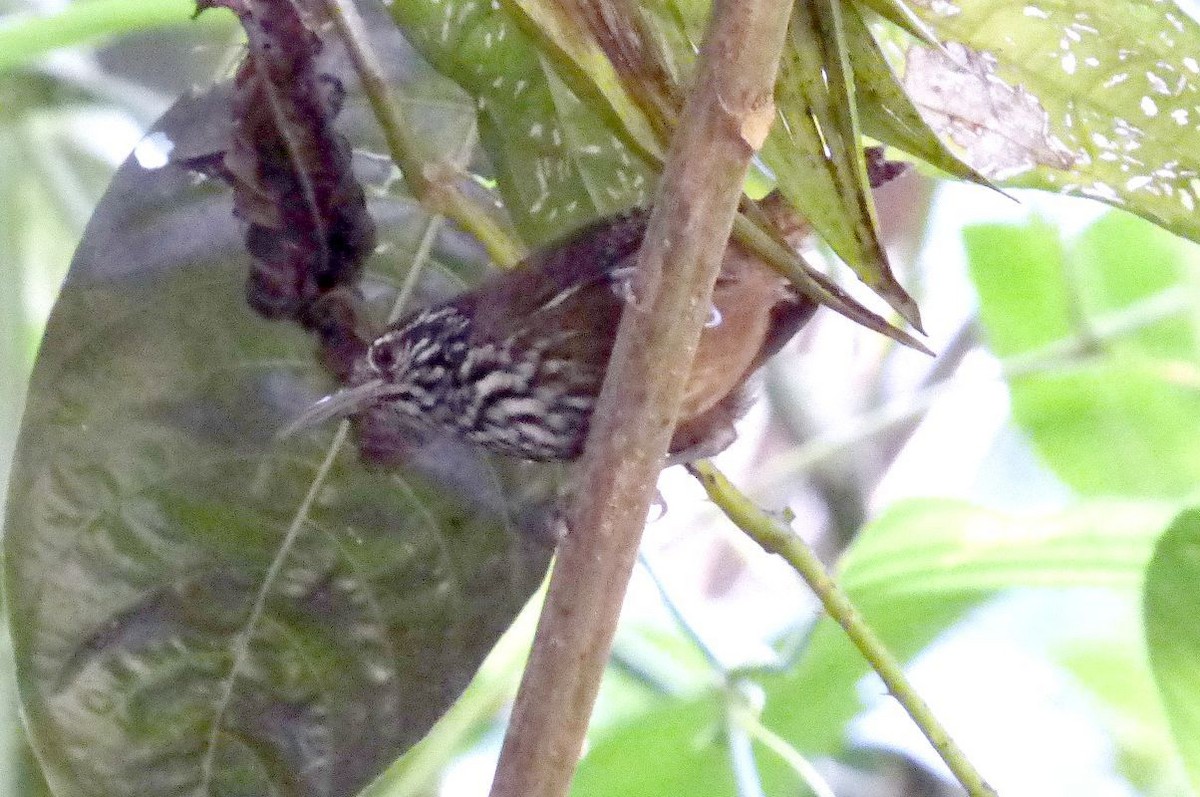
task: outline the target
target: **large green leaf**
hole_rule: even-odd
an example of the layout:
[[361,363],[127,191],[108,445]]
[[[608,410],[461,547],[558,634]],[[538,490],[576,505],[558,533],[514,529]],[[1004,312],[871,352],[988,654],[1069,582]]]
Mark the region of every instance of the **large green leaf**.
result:
[[[962,502],[927,499],[900,503],[866,526],[842,561],[840,582],[875,631],[902,662],[912,657],[970,608],[999,590],[1023,587],[1103,586],[1135,590],[1156,539],[1172,514],[1172,507],[1155,503],[1100,502],[1081,505],[1058,515],[1022,517],[990,511]],[[765,723],[804,753],[832,753],[841,748],[845,724],[862,708],[855,686],[869,669],[838,625],[827,619],[820,621],[797,669],[766,679]],[[766,776],[784,784],[795,777],[767,758]]]
[[[1103,586],[1132,592],[1139,584],[1155,543],[1174,512],[1172,505],[1153,502],[1092,501],[1054,515],[1015,516],[988,510],[962,502],[929,499],[904,502],[887,511],[863,530],[844,558],[840,581],[871,626],[901,661],[908,661],[965,613],[998,591],[1012,588]],[[590,795],[635,794],[635,772],[666,791],[648,789],[640,793],[725,794],[734,777],[729,751],[724,691],[712,689],[680,699],[661,701],[635,721],[600,738],[582,762],[577,793]],[[817,624],[798,663],[784,672],[741,674],[758,682],[766,695],[763,723],[803,755],[836,754],[843,749],[846,724],[864,708],[858,685],[870,669],[836,624],[825,618]],[[765,794],[790,793],[796,789],[797,774],[771,752],[759,748],[757,758]]]
[[575,776],[571,793],[580,797],[641,797],[645,795],[683,794],[715,797],[736,793],[725,737],[724,710],[721,695],[711,693],[687,700],[667,702],[591,744]]
[[[41,312],[57,289],[91,206],[98,200],[113,168],[87,149],[100,113],[89,105],[55,106],[50,100],[51,84],[20,79],[10,74],[0,76],[0,158],[0,283],[7,287],[0,294],[0,428],[0,483],[7,486],[28,382],[42,329]],[[5,617],[0,654],[0,755],[5,764],[0,781],[0,794],[15,797],[37,797],[50,794],[21,725],[9,628]],[[90,140],[83,142],[75,134],[85,129]],[[0,494],[0,515],[6,499]]]
[[[239,794],[350,795],[420,737],[459,694],[490,647],[541,580],[550,551],[529,532],[545,531],[547,473],[484,460],[473,450],[440,440],[414,447],[402,469],[368,469],[350,443],[331,450],[332,429],[280,441],[274,435],[301,406],[331,386],[300,330],[254,316],[243,301],[247,261],[226,193],[161,160],[198,155],[227,134],[228,95],[218,92],[179,102],[140,149],[122,168],[90,224],[48,328],[34,373],[10,492],[6,529],[7,601],[25,716],[39,756],[58,795]],[[413,202],[378,189],[372,205],[392,265],[376,260],[364,292],[376,314],[385,314],[394,297],[395,265],[412,262],[428,218]],[[424,292],[449,290],[448,270],[479,258],[463,241],[447,234],[436,239]],[[471,108],[446,97],[428,111],[443,115],[442,155],[459,151],[470,128]],[[294,546],[280,548],[294,529]],[[391,173],[375,167],[382,184]]]
[[1173,797],[1187,792],[1186,778],[1149,664],[1138,603],[1131,601],[1128,614],[1106,615],[1104,638],[1084,641],[1072,639],[1064,649],[1052,652],[1053,659],[1061,664],[1093,698],[1097,715],[1112,737],[1115,748],[1116,769],[1136,789],[1136,793],[1148,797]]
[[1190,495],[1200,481],[1200,352],[1195,323],[1198,302],[1183,243],[1137,219],[1113,213],[1091,227],[1069,251],[1052,228],[1036,222],[1021,227],[984,226],[967,229],[965,236],[972,277],[980,294],[982,318],[990,347],[1008,362],[1014,417],[1058,476],[1077,489],[1090,494],[1164,496]]
[[978,148],[966,158],[988,177],[1007,185],[1023,185],[1096,198],[1143,216],[1181,235],[1200,241],[1200,181],[1200,60],[1200,25],[1170,2],[1150,0],[1049,0],[1030,4],[1005,0],[910,0],[910,4],[941,38],[965,44],[977,54],[951,49],[958,62],[921,53],[910,54],[907,86],[924,108],[943,118],[940,127],[975,140]]
[[1121,589],[1137,589],[1153,546],[1175,510],[1170,503],[1101,500],[1081,502],[1057,514],[1021,515],[992,511],[963,502],[933,499],[915,499],[898,504],[867,526],[842,561],[840,581],[849,594],[884,603],[910,596],[923,601],[935,596],[979,594],[1012,587],[1065,587],[1100,586]]
[[1144,592],[1146,639],[1151,665],[1176,744],[1180,752],[1193,789],[1200,792],[1200,692],[1196,689],[1200,680],[1200,628],[1196,621],[1200,608],[1200,597],[1195,586],[1200,582],[1200,509],[1189,509],[1178,516],[1159,541],[1147,571]]

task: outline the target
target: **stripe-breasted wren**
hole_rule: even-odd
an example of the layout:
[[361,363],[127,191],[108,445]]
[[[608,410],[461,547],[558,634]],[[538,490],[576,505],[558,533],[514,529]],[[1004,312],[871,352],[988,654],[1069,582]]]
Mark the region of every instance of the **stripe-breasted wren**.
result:
[[[639,209],[602,219],[532,253],[521,264],[448,301],[420,309],[392,324],[373,341],[351,375],[347,387],[313,404],[289,428],[304,428],[334,417],[355,416],[384,427],[394,440],[447,432],[496,453],[531,460],[572,460],[580,455],[606,371],[649,213]],[[703,330],[670,449],[673,462],[713,454],[733,440],[732,424],[742,409],[744,384],[770,355],[779,350],[812,315],[817,305],[796,293],[783,278],[736,243],[729,242],[714,290],[710,321]]]

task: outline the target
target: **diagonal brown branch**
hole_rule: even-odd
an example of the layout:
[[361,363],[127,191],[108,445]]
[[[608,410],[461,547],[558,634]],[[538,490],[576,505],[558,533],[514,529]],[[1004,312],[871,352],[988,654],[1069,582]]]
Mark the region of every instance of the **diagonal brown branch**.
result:
[[531,657],[519,692],[492,790],[492,797],[561,797],[569,788],[611,642],[657,476],[665,456],[740,196],[747,168],[774,115],[772,92],[791,3],[785,0],[717,0],[701,56],[696,81],[673,141],[641,254],[632,298],[623,318],[581,468],[578,493],[568,516],[570,530],[561,545]]

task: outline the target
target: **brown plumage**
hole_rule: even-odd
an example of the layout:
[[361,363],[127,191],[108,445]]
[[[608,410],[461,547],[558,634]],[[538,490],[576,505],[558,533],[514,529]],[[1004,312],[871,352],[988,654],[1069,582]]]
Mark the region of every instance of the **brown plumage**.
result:
[[[533,460],[575,459],[581,452],[607,366],[648,214],[637,209],[594,223],[530,255],[519,267],[447,302],[422,309],[395,323],[376,339],[352,376],[350,387],[319,402],[295,425],[306,425],[329,417],[369,412],[371,423],[412,436],[428,432],[449,432],[493,452]],[[741,408],[741,390],[747,379],[808,320],[816,306],[787,287],[784,280],[735,244],[729,244],[714,293],[712,318],[703,332],[671,449],[673,455],[710,454],[732,441],[732,422]]]

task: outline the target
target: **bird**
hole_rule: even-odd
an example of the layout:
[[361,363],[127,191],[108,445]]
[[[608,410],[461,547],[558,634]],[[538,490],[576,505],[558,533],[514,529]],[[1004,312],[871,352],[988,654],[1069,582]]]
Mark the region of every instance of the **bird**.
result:
[[[581,455],[624,307],[630,296],[636,258],[647,227],[649,210],[635,208],[597,220],[532,252],[518,266],[444,302],[417,309],[380,332],[351,369],[346,387],[315,402],[283,431],[285,436],[339,417],[354,417],[377,438],[419,441],[431,435],[448,434],[493,453],[533,461],[575,460]],[[702,334],[669,452],[675,463],[715,454],[734,440],[733,423],[746,407],[745,386],[750,377],[810,319],[817,305],[791,288],[787,281],[734,241],[728,244],[714,289],[711,312]]]

